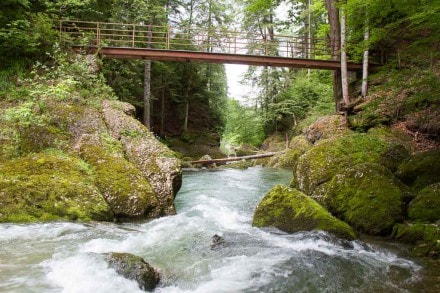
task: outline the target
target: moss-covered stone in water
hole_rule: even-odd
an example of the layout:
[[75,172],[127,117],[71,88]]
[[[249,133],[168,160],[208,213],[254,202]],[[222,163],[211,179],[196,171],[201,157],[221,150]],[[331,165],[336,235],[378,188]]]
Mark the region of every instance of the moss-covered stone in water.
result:
[[321,142],[307,152],[298,160],[298,164],[294,174],[295,184],[302,191],[310,195],[314,192],[315,188],[321,184],[329,181],[342,170],[344,170],[356,164],[371,162],[381,164],[383,155],[389,152],[391,148],[395,148],[395,143],[384,139],[383,137],[377,135],[363,134],[356,133],[334,139]]
[[103,153],[103,148],[95,145],[83,145],[81,149],[81,157],[89,163],[94,169],[95,183],[116,216],[120,218],[126,218],[157,217],[160,213],[159,202],[151,186],[138,169],[134,167],[131,163],[122,158]]
[[436,257],[440,256],[440,226],[437,224],[396,224],[393,229],[392,237],[407,243],[414,245],[413,254],[417,256],[429,256]]
[[440,183],[436,183],[428,186],[423,189],[419,192],[414,200],[410,203],[408,211],[409,218],[416,221],[427,222],[434,222],[440,220]]
[[[124,149],[126,159],[136,168],[140,171],[144,178],[146,178],[153,188],[162,208],[163,214],[175,214],[174,199],[182,183],[182,175],[180,161],[172,151],[164,145],[160,143],[148,129],[137,120],[125,114],[127,110],[133,108],[130,104],[113,101],[103,101],[103,115],[113,138],[120,140]],[[136,135],[125,135],[128,133],[136,133]]]
[[159,274],[146,262],[140,257],[127,253],[117,253],[113,252],[106,255],[106,260],[110,267],[116,270],[116,272],[128,279],[136,281],[142,290],[150,291],[154,289],[158,283],[160,278]]
[[408,160],[399,166],[396,175],[404,183],[410,186],[413,190],[418,191],[429,185],[440,181],[440,150],[433,150],[431,151],[415,153]]
[[260,227],[275,227],[283,231],[290,233],[301,231],[322,230],[336,235],[336,236],[348,239],[354,239],[355,235],[352,229],[345,223],[335,218],[315,201],[301,192],[284,186],[278,185],[268,192],[256,208],[253,219],[253,226]]
[[93,179],[87,164],[80,160],[59,152],[48,152],[30,155],[19,159],[9,161],[0,165],[0,222],[21,222],[44,221],[61,219],[74,220],[111,220],[113,216],[109,207],[100,193],[93,184]]
[[378,164],[366,163],[368,164],[359,164],[341,171],[329,182],[321,185],[315,191],[316,196],[315,199],[324,206],[328,208],[331,213],[350,224],[353,228],[369,234],[385,234],[391,231],[394,224],[402,219],[403,211],[403,193],[399,188],[393,174],[386,168]]

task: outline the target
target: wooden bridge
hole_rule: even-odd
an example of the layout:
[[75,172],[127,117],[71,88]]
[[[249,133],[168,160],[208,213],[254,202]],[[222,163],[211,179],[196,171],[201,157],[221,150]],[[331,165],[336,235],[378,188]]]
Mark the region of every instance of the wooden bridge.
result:
[[[60,20],[57,25],[60,32],[60,41],[69,44],[76,50],[85,50],[89,52],[96,52],[110,58],[130,58],[171,61],[189,61],[211,63],[239,64],[318,69],[340,70],[340,62],[331,60],[333,51],[329,39],[312,39],[283,35],[274,35],[263,38],[260,34],[223,30],[213,31],[189,28],[181,29],[175,29],[168,26],[162,26],[135,24],[92,22],[71,20]],[[354,63],[348,63],[348,71],[358,71],[362,69],[362,64]]]

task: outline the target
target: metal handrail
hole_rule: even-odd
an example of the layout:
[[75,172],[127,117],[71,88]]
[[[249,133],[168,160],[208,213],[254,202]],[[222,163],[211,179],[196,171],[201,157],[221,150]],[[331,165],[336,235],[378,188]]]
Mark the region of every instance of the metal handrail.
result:
[[198,51],[219,53],[273,56],[322,60],[331,59],[332,50],[329,39],[300,37],[281,35],[272,35],[270,40],[264,39],[258,34],[254,33],[223,30],[219,31],[196,28],[173,28],[165,26],[138,24],[84,21],[72,20],[58,20],[57,27],[60,33],[60,41],[69,41],[76,45],[88,45],[110,47],[121,47],[166,50]]

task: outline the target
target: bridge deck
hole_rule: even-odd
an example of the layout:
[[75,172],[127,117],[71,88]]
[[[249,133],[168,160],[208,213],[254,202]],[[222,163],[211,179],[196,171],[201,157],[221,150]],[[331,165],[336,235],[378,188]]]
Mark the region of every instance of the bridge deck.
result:
[[[224,63],[254,65],[303,68],[336,70],[340,69],[340,62],[331,60],[333,50],[329,39],[309,39],[302,37],[280,35],[262,36],[257,33],[229,31],[213,31],[191,28],[173,28],[161,26],[134,24],[92,22],[69,20],[60,20],[58,26],[61,41],[70,45],[76,50],[85,50],[89,52],[96,52],[110,58],[129,58],[176,61],[190,61],[212,63]],[[360,63],[348,63],[348,70],[357,71],[363,69]]]
[[[306,59],[271,56],[262,56],[235,54],[182,51],[176,50],[153,49],[133,48],[123,48],[105,47],[99,48],[95,46],[74,46],[74,50],[79,51],[83,50],[92,53],[98,53],[109,58],[136,59],[144,59],[164,61],[198,62],[209,63],[238,64],[262,66],[285,67],[300,68],[321,69],[336,70],[340,69],[340,61]],[[358,71],[362,70],[362,64],[354,63],[348,63],[348,70],[353,71]]]

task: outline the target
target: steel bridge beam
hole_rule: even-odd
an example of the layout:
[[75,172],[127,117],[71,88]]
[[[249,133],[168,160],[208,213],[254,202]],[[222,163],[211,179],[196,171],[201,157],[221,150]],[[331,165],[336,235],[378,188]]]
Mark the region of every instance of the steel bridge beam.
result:
[[[203,52],[155,49],[137,48],[126,48],[104,47],[99,48],[95,46],[73,46],[74,51],[82,51],[90,53],[97,53],[108,58],[137,59],[143,59],[165,61],[198,62],[209,63],[236,64],[263,66],[302,68],[334,70],[340,70],[341,66],[339,61],[321,60],[293,58],[258,55],[247,55],[220,53]],[[354,63],[347,63],[348,71],[362,71],[362,64]]]

